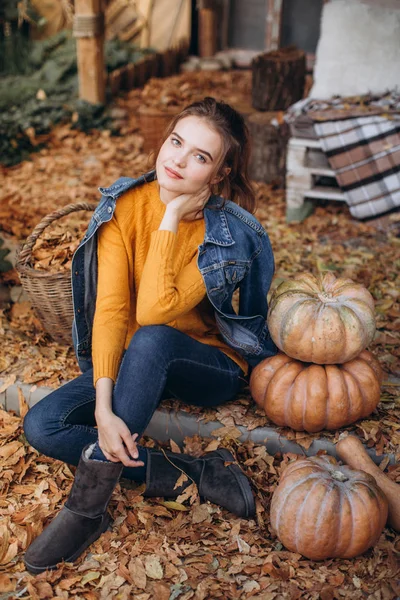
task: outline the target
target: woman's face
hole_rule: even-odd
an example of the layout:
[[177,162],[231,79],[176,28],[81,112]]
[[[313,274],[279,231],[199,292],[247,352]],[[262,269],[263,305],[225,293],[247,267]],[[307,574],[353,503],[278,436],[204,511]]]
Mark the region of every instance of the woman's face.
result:
[[160,186],[171,193],[184,194],[193,194],[216,182],[220,179],[216,174],[216,169],[222,157],[223,145],[221,137],[208,123],[204,118],[193,116],[188,116],[179,120],[170,136],[164,142],[159,152],[156,163],[157,178]]

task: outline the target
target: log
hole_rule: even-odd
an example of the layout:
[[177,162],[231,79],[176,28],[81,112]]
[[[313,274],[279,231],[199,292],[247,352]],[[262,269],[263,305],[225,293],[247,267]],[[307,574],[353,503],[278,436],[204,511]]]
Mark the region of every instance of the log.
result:
[[336,450],[340,458],[349,466],[353,469],[363,471],[373,476],[376,482],[387,498],[389,506],[388,523],[396,531],[400,532],[400,486],[393,481],[385,474],[381,470],[371,459],[361,441],[357,436],[349,435],[340,439],[336,446]]
[[291,105],[303,97],[305,83],[306,65],[306,57],[305,52],[292,46],[286,48],[258,55],[252,60],[252,104],[257,110],[274,111],[286,110]]
[[284,186],[286,171],[286,150],[290,133],[288,125],[283,120],[283,112],[261,112],[257,111],[248,116],[246,120],[251,139],[252,147],[249,170],[250,179],[266,183],[273,183],[280,187]]

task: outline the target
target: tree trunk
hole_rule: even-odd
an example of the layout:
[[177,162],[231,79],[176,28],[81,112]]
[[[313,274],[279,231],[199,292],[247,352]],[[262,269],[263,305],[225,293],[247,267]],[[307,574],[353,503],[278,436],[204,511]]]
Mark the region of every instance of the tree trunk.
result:
[[284,187],[286,168],[286,150],[289,137],[289,129],[287,124],[282,121],[282,112],[255,112],[247,118],[247,123],[251,138],[252,148],[249,173],[252,180],[268,183],[274,183],[280,187]]
[[258,55],[253,59],[252,66],[252,102],[254,109],[267,111],[286,110],[289,106],[302,98],[304,90],[306,66],[306,57],[304,52],[292,46],[278,50]]

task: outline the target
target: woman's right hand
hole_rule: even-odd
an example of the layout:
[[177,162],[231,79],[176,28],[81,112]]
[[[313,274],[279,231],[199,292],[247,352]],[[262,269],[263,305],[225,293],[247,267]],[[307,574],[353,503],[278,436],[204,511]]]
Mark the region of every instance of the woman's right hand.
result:
[[121,462],[128,467],[135,467],[144,466],[144,462],[135,460],[139,456],[136,443],[138,433],[131,434],[129,429],[122,419],[120,418],[111,411],[102,411],[100,414],[96,412],[96,421],[98,429],[99,446],[107,460],[114,462]]
[[194,220],[202,218],[204,206],[208,201],[211,194],[211,190],[209,186],[207,186],[193,194],[181,194],[168,203],[167,206],[166,212],[171,211],[175,212],[180,220]]

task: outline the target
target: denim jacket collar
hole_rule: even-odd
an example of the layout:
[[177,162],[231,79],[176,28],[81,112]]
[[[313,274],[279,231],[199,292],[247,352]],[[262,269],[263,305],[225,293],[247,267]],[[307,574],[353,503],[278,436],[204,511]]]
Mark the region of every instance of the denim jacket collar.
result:
[[223,198],[212,194],[204,210],[205,228],[205,235],[204,242],[208,242],[222,246],[231,246],[235,243],[228,225],[227,218],[224,210],[217,210],[217,207],[223,203]]
[[[229,246],[235,243],[229,228],[226,216],[223,210],[216,210],[223,202],[222,198],[212,194],[204,210],[205,227],[206,231],[204,241],[216,244],[222,246]],[[121,178],[115,183],[108,187],[100,187],[99,190],[103,195],[113,198],[115,200],[129,189],[152,181],[156,178],[156,170],[152,170],[135,179],[127,177]]]
[[156,172],[154,169],[134,179],[127,177],[122,177],[109,187],[99,187],[99,192],[105,196],[112,197],[114,200],[118,198],[129,189],[146,183],[154,181],[156,177]]

